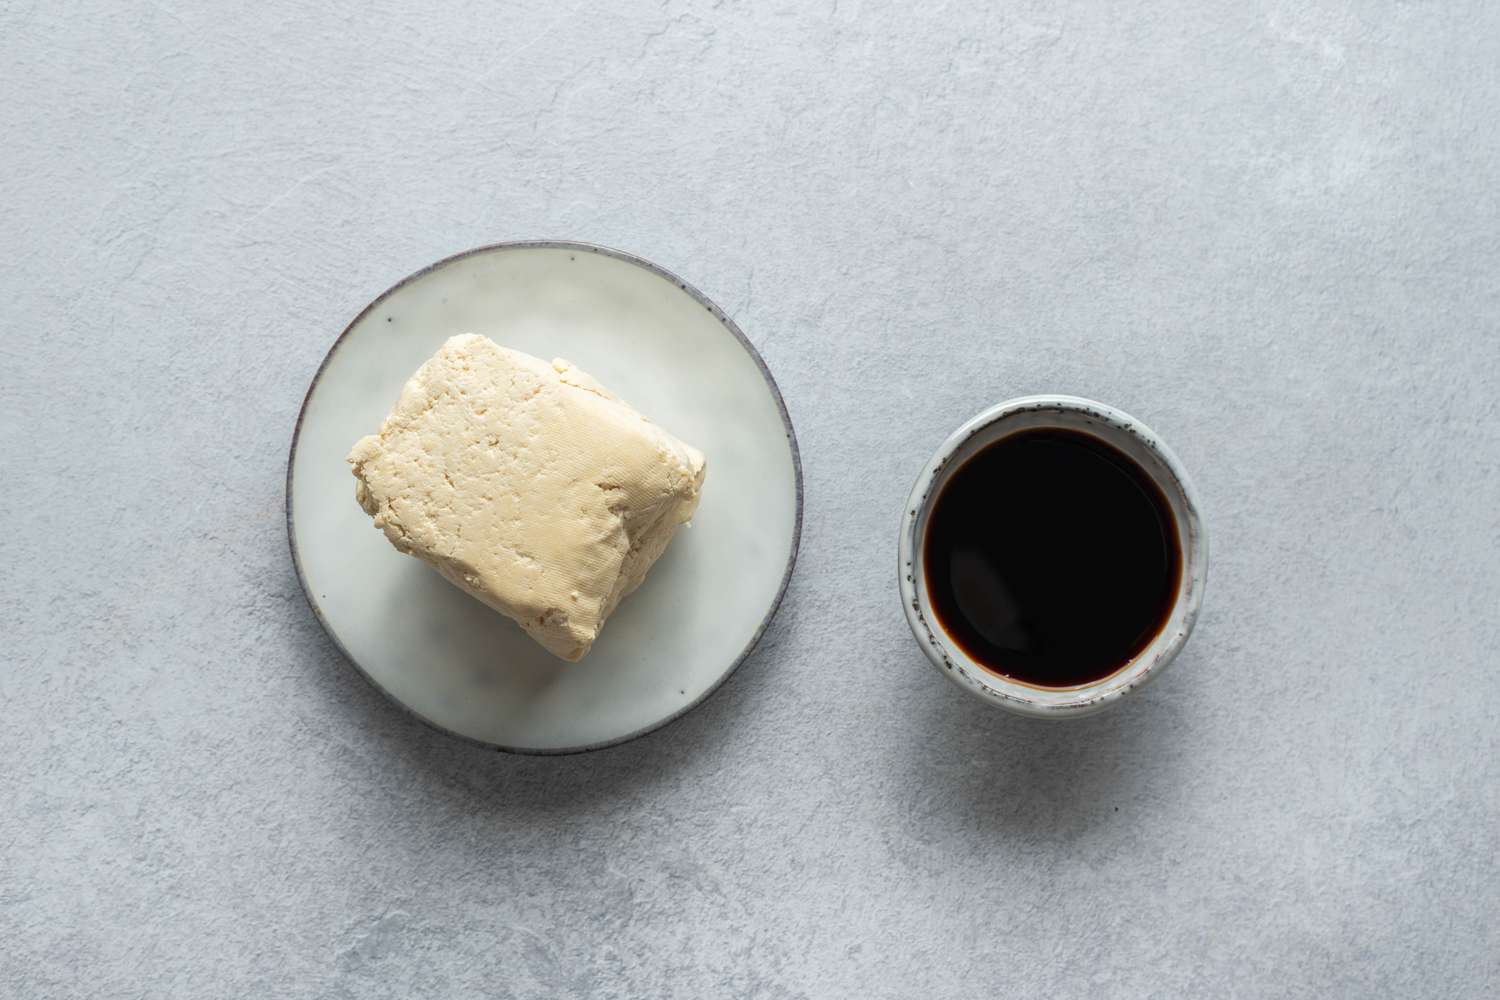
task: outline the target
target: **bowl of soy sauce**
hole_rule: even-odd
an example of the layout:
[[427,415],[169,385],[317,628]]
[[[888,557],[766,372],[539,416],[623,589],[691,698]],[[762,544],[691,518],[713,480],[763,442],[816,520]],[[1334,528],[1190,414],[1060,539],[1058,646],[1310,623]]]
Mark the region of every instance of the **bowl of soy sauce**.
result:
[[977,415],[948,437],[919,474],[903,517],[898,553],[900,590],[908,622],[929,660],[948,678],[983,701],[1024,714],[1058,719],[1101,711],[1161,673],[1182,649],[1197,619],[1207,575],[1208,543],[1196,492],[1177,457],[1144,423],[1117,409],[1079,396],[1045,395],[1010,399]]

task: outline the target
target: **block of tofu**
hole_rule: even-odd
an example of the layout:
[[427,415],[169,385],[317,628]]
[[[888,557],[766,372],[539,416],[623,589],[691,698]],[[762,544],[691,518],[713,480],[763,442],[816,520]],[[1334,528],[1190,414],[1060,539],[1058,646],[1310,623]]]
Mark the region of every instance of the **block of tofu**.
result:
[[581,660],[622,598],[638,587],[679,528],[695,511],[705,472],[705,456],[658,427],[567,361],[546,362],[472,334],[452,337],[412,376],[377,434],[361,438],[349,453],[359,503],[398,550],[420,557],[455,585],[512,619],[548,651],[567,661]]

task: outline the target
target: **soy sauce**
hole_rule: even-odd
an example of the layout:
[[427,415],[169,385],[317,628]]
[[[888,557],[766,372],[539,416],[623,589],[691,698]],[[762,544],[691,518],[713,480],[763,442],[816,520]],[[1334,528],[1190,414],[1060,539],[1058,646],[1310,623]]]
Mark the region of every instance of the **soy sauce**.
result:
[[943,486],[928,521],[923,549],[929,600],[945,632],[970,657],[995,674],[1040,687],[1069,687],[1098,681],[1125,667],[1161,631],[1171,612],[1181,576],[1181,554],[1172,509],[1159,487],[1137,463],[1106,441],[1077,430],[1033,429],[1016,432],[984,448],[966,461]]

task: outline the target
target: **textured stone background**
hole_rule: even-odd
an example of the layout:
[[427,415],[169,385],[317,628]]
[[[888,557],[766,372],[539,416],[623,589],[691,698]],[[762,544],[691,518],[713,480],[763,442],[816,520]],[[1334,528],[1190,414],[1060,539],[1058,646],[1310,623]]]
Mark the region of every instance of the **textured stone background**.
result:
[[[794,3],[476,4],[11,3],[0,3],[0,203],[9,259],[0,273],[0,424],[5,516],[0,583],[0,995],[7,997],[501,997],[1492,996],[1500,989],[1500,408],[1500,4],[1475,2]],[[289,564],[283,528],[284,457],[303,389],[335,334],[379,290],[439,256],[489,240],[580,238],[630,249],[683,273],[739,320],[777,374],[800,433],[807,478],[807,534],[787,603],[759,652],[712,701],[663,732],[613,751],[563,760],[491,755],[427,731],[384,702],[341,661],[307,612]],[[1147,419],[1196,473],[1214,534],[1214,564],[1201,628],[1172,674],[1114,715],[1054,728],[985,712],[931,673],[909,636],[893,590],[896,518],[916,467],[951,427],[993,400],[1040,389],[1090,394]]]

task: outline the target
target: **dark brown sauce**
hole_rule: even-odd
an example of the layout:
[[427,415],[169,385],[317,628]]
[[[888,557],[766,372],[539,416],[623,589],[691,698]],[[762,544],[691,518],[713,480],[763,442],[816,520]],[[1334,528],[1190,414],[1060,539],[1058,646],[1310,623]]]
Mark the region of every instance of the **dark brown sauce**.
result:
[[930,602],[944,630],[967,655],[995,674],[1040,687],[1069,687],[1098,681],[1125,667],[1161,630],[1169,617],[1181,576],[1181,554],[1172,509],[1158,486],[1138,464],[1105,441],[1077,430],[1037,429],[1016,432],[980,450],[956,470],[940,492],[928,521],[924,542],[925,573]]

